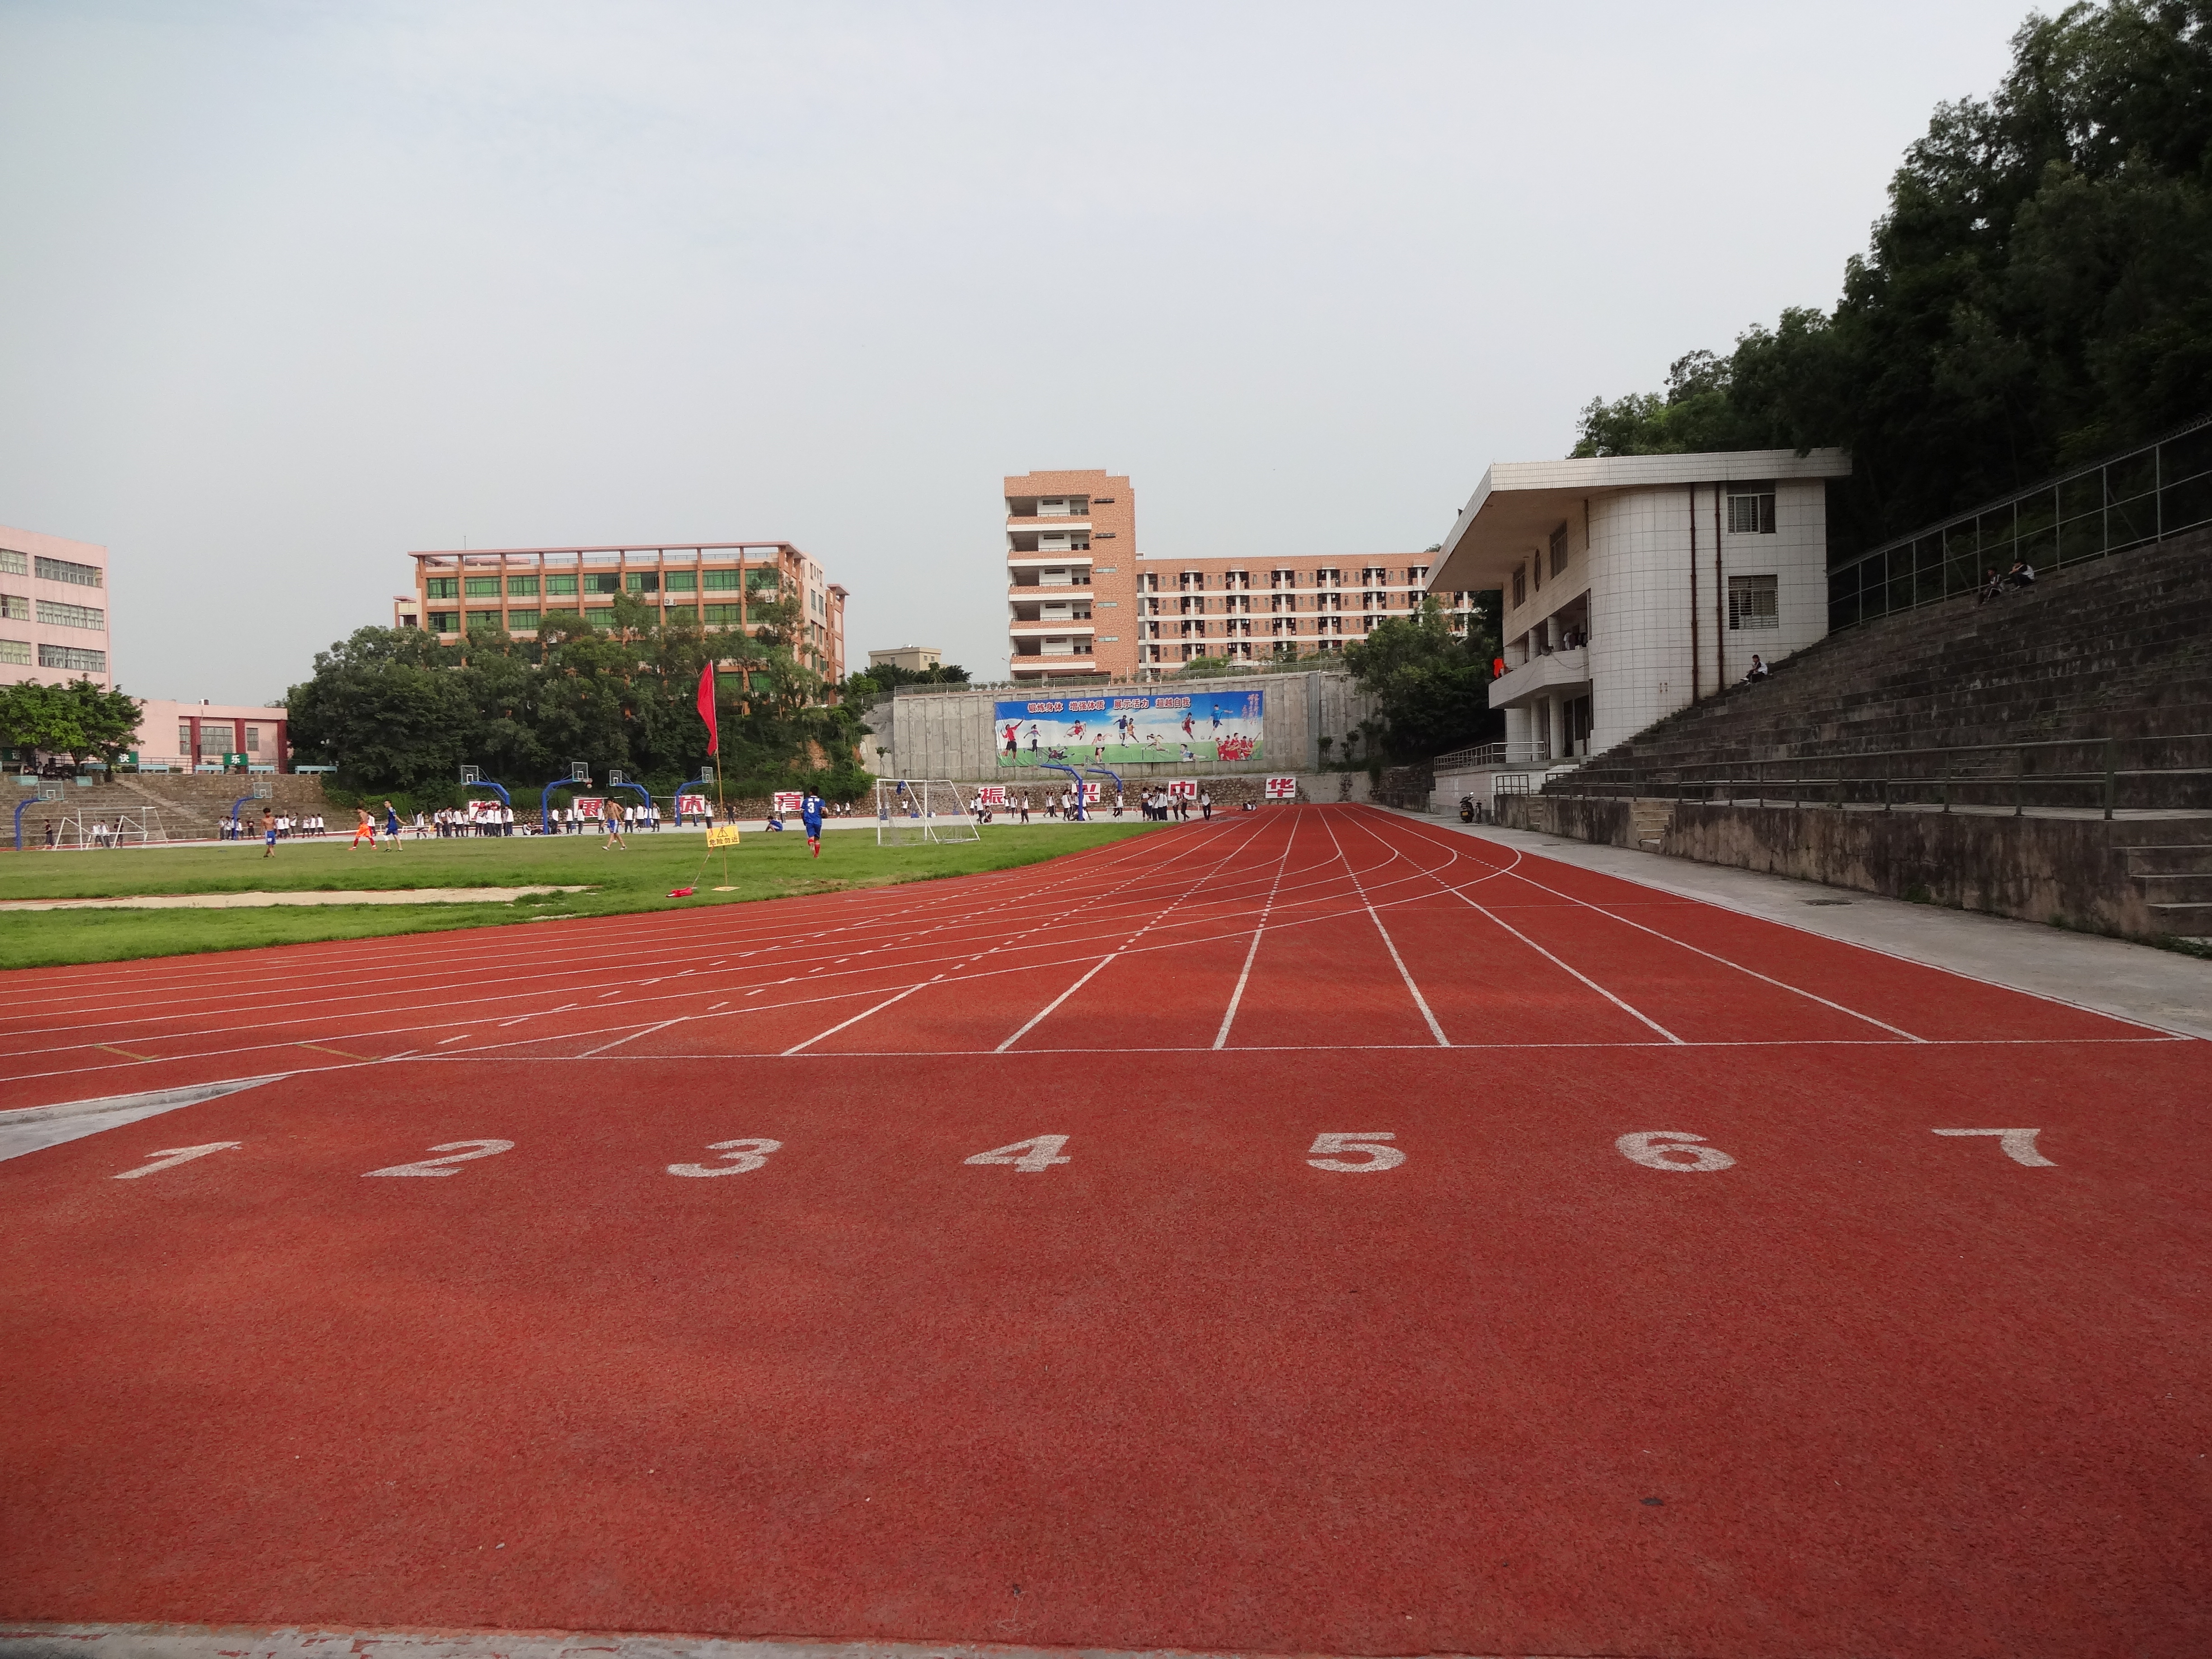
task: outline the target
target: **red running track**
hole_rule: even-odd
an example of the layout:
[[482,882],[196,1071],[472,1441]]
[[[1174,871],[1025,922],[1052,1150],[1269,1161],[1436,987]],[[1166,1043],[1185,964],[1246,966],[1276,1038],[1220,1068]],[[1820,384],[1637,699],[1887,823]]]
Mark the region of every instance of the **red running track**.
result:
[[[2192,1654],[2212,1650],[2204,1046],[1370,811],[1333,807],[1241,815],[994,876],[685,915],[374,941],[9,976],[0,1098],[16,1105],[281,1072],[281,1080],[0,1164],[9,1271],[1,1280],[0,1615],[12,1620],[556,1628],[1343,1653]],[[470,1153],[440,1178],[361,1179],[410,1160]],[[1351,1133],[1373,1150],[1317,1153],[1316,1136]]]

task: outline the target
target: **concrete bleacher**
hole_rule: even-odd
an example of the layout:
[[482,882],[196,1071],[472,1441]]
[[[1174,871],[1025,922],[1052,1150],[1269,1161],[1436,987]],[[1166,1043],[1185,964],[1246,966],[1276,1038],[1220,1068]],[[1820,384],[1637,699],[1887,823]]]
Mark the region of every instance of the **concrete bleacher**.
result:
[[[2212,936],[2212,535],[2198,532],[2045,575],[2033,590],[1980,605],[1969,596],[1890,617],[1834,635],[1777,666],[1765,682],[1739,685],[1661,722],[1552,782],[1521,814],[1531,826],[1759,868],[2144,936]],[[1911,822],[1940,811],[1942,826]]]
[[[331,812],[319,775],[125,775],[88,786],[76,781],[41,781],[38,787],[58,792],[58,799],[38,801],[35,788],[9,779],[0,785],[12,793],[0,795],[0,845],[13,847],[15,807],[26,796],[33,801],[21,815],[25,847],[40,844],[44,821],[65,817],[111,822],[126,816],[137,822],[153,810],[168,841],[213,838],[218,818],[229,817],[234,803],[258,787],[273,787],[272,809],[296,815]],[[241,818],[257,822],[263,800],[250,799],[238,810]]]

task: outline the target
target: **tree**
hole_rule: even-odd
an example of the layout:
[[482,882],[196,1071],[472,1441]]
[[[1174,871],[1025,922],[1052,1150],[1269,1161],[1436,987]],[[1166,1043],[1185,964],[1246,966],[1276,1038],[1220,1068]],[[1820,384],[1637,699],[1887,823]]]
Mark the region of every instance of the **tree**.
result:
[[1831,542],[1843,550],[1900,532],[2212,410],[2212,6],[2201,0],[2115,0],[2032,18],[2013,37],[2011,66],[1993,96],[1941,106],[1897,171],[1868,252],[1848,259],[1834,311],[1785,310],[1775,328],[1748,328],[1726,357],[1693,351],[1671,367],[1665,393],[1594,400],[1583,410],[1574,455],[1841,445],[1852,452],[1855,473],[1832,491]]
[[133,746],[140,717],[140,703],[118,690],[108,690],[86,678],[51,686],[30,681],[0,687],[0,744],[21,750],[66,753],[78,764],[95,757],[112,764],[118,756]]
[[1493,738],[1501,722],[1487,704],[1492,623],[1480,620],[1464,637],[1455,633],[1438,602],[1431,596],[1416,616],[1387,619],[1345,650],[1345,659],[1359,685],[1376,697],[1383,721],[1381,743],[1392,757],[1402,761],[1421,759]]

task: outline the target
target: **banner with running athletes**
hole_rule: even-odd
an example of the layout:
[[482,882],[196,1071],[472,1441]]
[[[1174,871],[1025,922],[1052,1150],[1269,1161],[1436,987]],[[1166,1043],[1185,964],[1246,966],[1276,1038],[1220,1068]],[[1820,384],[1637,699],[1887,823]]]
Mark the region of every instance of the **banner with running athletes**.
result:
[[997,763],[1003,768],[1048,763],[1181,763],[1211,761],[1249,762],[1263,759],[1264,690],[1068,696],[996,701],[994,726]]

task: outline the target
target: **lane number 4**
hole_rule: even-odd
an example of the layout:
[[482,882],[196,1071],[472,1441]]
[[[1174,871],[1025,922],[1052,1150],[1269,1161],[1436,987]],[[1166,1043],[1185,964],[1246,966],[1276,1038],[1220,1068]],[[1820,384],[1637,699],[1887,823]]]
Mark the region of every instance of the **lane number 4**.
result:
[[1054,1165],[1073,1162],[1061,1152],[1070,1137],[1066,1135],[1040,1135],[975,1154],[963,1160],[969,1165],[1009,1165],[1021,1172],[1041,1173]]
[[[1342,1132],[1319,1133],[1310,1150],[1310,1166],[1330,1172],[1362,1173],[1395,1169],[1407,1161],[1406,1152],[1387,1143],[1395,1139],[1395,1132]],[[1344,1154],[1360,1154],[1363,1161],[1349,1161]]]

